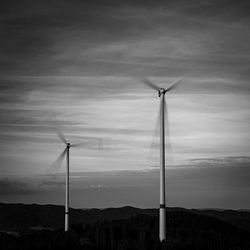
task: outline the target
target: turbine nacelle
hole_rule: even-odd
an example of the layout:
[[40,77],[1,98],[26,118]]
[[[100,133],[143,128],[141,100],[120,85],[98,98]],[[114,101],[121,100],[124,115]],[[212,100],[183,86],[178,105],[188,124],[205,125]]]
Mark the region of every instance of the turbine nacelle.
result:
[[161,95],[165,95],[167,91],[167,90],[163,88],[159,88],[158,90],[158,94],[159,98]]
[[167,91],[168,92],[174,90],[178,86],[182,79],[183,78],[179,78],[171,83],[171,85],[167,88],[166,89],[158,86],[154,83],[148,79],[144,79],[146,78],[142,79],[142,82],[149,87],[154,90],[158,91],[158,96],[160,97],[161,95],[165,95]]

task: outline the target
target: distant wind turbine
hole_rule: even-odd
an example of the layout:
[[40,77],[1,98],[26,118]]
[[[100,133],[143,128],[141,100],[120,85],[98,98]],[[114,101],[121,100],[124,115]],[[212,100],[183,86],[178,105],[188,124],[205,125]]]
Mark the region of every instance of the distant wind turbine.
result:
[[175,89],[182,79],[179,79],[175,81],[166,89],[163,88],[158,86],[147,79],[143,79],[143,83],[150,87],[152,89],[157,91],[160,98],[160,201],[159,222],[159,238],[161,242],[166,240],[166,210],[165,177],[165,112],[167,111],[166,106],[165,94],[170,91]]
[[[58,136],[65,145],[65,147],[61,154],[59,156],[54,163],[53,165],[52,163],[52,168],[56,168],[60,167],[64,159],[64,158],[66,154],[66,179],[65,198],[65,232],[69,230],[69,152],[71,147],[78,147],[85,146],[89,141],[81,143],[76,144],[72,144],[67,141],[65,136],[64,135],[61,131],[57,131],[57,134]],[[96,138],[92,138],[88,137],[85,139],[94,139],[99,140]]]

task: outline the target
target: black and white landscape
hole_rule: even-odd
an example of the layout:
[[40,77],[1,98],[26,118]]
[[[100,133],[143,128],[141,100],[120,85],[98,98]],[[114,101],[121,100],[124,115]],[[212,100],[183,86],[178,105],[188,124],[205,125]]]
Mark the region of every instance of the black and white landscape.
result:
[[250,87],[249,83],[250,77],[250,3],[244,0],[168,0],[17,0],[0,2],[0,203],[1,249],[101,249],[249,249],[250,169]]

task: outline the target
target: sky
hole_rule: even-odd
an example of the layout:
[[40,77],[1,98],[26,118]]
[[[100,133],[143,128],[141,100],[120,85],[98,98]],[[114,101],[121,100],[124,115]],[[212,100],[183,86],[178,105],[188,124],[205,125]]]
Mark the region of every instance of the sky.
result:
[[95,207],[116,207],[128,205],[140,207],[159,207],[159,170],[158,125],[159,99],[157,93],[143,84],[141,79],[148,79],[158,85],[166,88],[177,79],[182,79],[177,89],[166,95],[168,111],[166,163],[167,206],[180,206],[190,208],[250,208],[250,103],[249,99],[250,93],[250,5],[248,1],[216,0],[165,1],[116,0],[24,0],[4,1],[0,3],[0,190],[0,202],[7,202],[64,204],[65,174],[65,161],[59,169],[52,166],[65,147],[56,132],[60,130],[70,143],[85,143],[83,148],[70,148],[70,178],[71,206],[80,208]]

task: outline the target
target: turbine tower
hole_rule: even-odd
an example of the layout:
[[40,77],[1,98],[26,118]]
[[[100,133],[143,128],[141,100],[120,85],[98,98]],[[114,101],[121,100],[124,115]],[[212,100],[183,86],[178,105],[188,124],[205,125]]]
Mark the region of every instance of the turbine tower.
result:
[[66,188],[65,205],[65,232],[69,230],[69,155],[70,143],[67,143],[66,149],[67,153],[67,157],[66,174]]
[[178,85],[182,79],[175,80],[177,81],[172,82],[171,86],[166,89],[159,87],[147,79],[143,79],[143,82],[148,86],[153,89],[157,91],[160,99],[160,197],[159,218],[159,238],[161,242],[166,241],[166,200],[165,179],[165,119],[166,105],[165,94],[170,91],[177,87],[177,83]]
[[[52,166],[52,168],[59,168],[61,165],[64,159],[64,158],[66,154],[66,167],[65,186],[65,231],[66,233],[69,229],[69,168],[70,148],[73,147],[77,147],[86,146],[87,143],[90,143],[90,141],[82,142],[84,143],[73,144],[69,143],[64,135],[61,131],[57,131],[57,134],[58,136],[61,140],[64,143],[65,147],[63,151],[59,156]],[[97,138],[86,137],[86,139],[91,140],[91,139],[98,140]]]

